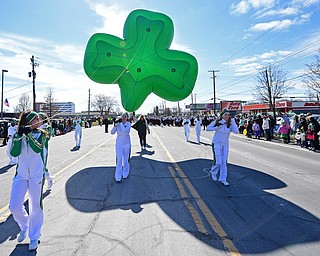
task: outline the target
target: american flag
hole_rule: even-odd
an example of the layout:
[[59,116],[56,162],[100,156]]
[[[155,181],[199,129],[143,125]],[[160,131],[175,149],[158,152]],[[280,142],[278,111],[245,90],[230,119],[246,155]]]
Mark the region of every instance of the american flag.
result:
[[4,101],[5,106],[10,107],[8,100],[9,99],[5,99],[5,103]]

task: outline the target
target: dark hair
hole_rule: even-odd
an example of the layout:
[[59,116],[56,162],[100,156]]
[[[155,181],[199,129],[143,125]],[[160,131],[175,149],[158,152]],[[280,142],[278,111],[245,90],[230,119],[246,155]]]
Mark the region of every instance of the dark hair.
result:
[[25,111],[27,112],[22,112],[20,115],[19,119],[18,128],[23,127],[21,126],[26,126],[28,123],[26,119],[27,115],[32,111]]
[[[227,128],[230,128],[231,124],[231,116],[229,113],[229,118],[227,122]],[[222,120],[223,118],[223,114],[221,115],[220,116],[217,120],[216,123]]]

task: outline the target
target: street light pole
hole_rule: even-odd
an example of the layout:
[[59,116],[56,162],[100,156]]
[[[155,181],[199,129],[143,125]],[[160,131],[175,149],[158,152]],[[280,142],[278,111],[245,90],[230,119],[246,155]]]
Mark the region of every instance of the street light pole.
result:
[[9,71],[7,70],[2,70],[2,86],[1,101],[1,120],[3,117],[3,96],[4,92],[3,94],[4,86],[4,73]]

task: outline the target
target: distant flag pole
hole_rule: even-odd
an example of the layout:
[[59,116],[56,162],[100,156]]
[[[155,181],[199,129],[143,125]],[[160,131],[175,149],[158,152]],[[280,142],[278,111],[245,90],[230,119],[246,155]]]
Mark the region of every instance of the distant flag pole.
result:
[[4,106],[10,107],[9,103],[7,98],[6,97],[4,104],[6,105]]

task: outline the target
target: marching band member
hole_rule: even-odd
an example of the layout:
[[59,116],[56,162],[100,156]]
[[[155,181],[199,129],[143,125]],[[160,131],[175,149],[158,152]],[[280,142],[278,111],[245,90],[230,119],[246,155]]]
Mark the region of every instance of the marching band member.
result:
[[125,113],[121,115],[121,120],[115,121],[114,126],[111,131],[111,135],[117,133],[116,144],[116,163],[115,180],[119,183],[122,179],[126,179],[128,177],[130,169],[130,165],[129,163],[131,148],[130,132],[131,124],[127,121],[128,119],[128,115],[129,114]]
[[[38,128],[40,124],[39,118],[37,113],[33,111],[29,111],[27,112],[22,112],[19,120],[18,131],[13,138],[11,150],[10,152],[13,157],[18,157],[18,163],[15,176],[14,175],[10,201],[10,210],[14,219],[18,224],[21,230],[18,237],[17,241],[22,242],[26,237],[28,232],[30,240],[29,249],[30,251],[35,250],[38,246],[38,242],[41,235],[41,230],[43,223],[42,191],[44,182],[43,178],[44,174],[44,164],[42,156],[44,144],[47,136],[40,130]],[[29,215],[24,205],[24,200],[27,190],[29,197]]]
[[190,132],[190,119],[186,116],[182,123],[183,125],[185,134],[186,140],[188,143]]
[[220,169],[219,181],[226,186],[230,185],[227,181],[227,163],[229,148],[229,138],[231,132],[238,133],[239,131],[235,121],[227,110],[221,111],[220,117],[214,121],[207,127],[206,131],[215,131],[212,141],[213,158],[214,161],[211,169],[212,179],[217,182],[217,174]]
[[201,132],[202,118],[199,116],[198,115],[195,121],[195,130],[198,144],[200,144],[200,136]]
[[75,148],[76,150],[80,149],[82,136],[82,121],[80,117],[78,117],[74,120],[75,134],[74,133],[76,144]]

